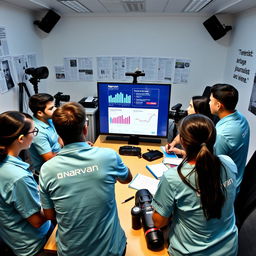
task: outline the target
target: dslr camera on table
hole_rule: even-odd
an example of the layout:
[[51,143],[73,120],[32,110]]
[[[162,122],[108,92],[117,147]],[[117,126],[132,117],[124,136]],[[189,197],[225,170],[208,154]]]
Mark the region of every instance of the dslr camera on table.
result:
[[150,192],[146,189],[141,189],[136,192],[135,199],[135,206],[131,209],[132,221],[132,227],[135,231],[143,227],[145,235],[147,245],[148,249],[155,251],[159,251],[163,249],[164,247],[164,240],[163,233],[160,229],[155,227],[154,223],[152,218],[154,210],[152,204],[151,206],[152,200],[152,196]]

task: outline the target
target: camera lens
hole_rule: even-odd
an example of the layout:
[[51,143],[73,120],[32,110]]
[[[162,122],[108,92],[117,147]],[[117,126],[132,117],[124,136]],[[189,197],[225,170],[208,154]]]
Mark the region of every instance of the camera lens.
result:
[[140,217],[141,211],[140,207],[135,206],[135,208],[134,206],[131,210],[132,220],[132,228],[135,230],[137,230],[141,228],[141,221]]
[[155,251],[162,250],[164,245],[164,241],[163,234],[160,230],[156,228],[153,228],[146,231],[145,234],[147,245],[149,249]]

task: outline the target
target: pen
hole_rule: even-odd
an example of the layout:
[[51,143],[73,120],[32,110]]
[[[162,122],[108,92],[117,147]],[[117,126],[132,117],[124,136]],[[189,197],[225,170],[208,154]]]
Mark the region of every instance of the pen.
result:
[[133,196],[132,196],[128,198],[122,202],[122,204],[127,202],[133,199],[135,197]]

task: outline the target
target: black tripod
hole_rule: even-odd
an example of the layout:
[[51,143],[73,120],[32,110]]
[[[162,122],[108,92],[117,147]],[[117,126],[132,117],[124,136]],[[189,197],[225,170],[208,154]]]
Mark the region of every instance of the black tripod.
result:
[[[31,95],[26,84],[27,83],[22,82],[20,83],[18,83],[19,89],[19,111],[22,112],[23,112],[24,96],[24,89],[27,95],[29,99]],[[36,78],[32,78],[34,77],[30,78],[29,80],[33,86],[35,94],[39,93],[38,92],[38,83],[40,80]]]

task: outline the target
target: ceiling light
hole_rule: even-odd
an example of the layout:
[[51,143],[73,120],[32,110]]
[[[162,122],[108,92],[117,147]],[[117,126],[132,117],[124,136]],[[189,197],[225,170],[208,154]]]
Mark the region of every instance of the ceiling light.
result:
[[47,9],[50,9],[50,7],[41,2],[37,0],[30,0],[30,2],[37,4],[39,6],[43,7]]
[[145,0],[122,0],[122,2],[124,9],[128,12],[145,12]]
[[60,3],[66,6],[79,13],[91,13],[92,11],[88,8],[82,4],[78,1],[74,0],[59,0]]
[[200,11],[207,5],[214,0],[192,0],[187,6],[184,10],[184,12],[198,12]]
[[219,13],[225,10],[226,9],[227,9],[233,6],[234,5],[235,5],[243,0],[237,0],[233,2],[228,4],[223,7],[222,7],[214,13]]

